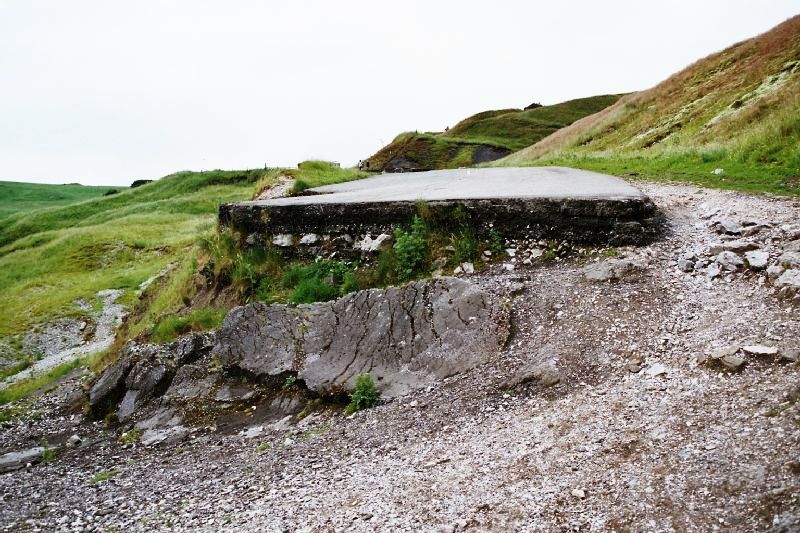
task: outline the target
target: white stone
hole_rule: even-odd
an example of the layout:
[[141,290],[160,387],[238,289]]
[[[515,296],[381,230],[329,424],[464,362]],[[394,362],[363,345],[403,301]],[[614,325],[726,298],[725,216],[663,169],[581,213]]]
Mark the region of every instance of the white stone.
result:
[[310,245],[315,243],[319,241],[319,237],[317,234],[313,233],[309,233],[302,236],[300,240],[300,244],[303,245]]
[[778,349],[776,347],[760,345],[751,345],[747,346],[743,346],[742,349],[745,352],[752,355],[758,355],[762,356],[775,355],[778,353]]
[[290,247],[294,245],[294,236],[291,234],[278,234],[273,237],[272,242],[274,245],[282,247]]
[[757,270],[762,270],[766,268],[768,264],[769,258],[769,253],[761,250],[757,250],[753,251],[749,251],[745,253],[745,259],[750,269]]

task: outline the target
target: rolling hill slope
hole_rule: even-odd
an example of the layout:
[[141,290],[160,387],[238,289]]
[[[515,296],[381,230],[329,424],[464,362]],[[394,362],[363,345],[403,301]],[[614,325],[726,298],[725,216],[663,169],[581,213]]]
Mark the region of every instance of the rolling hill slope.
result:
[[398,135],[392,142],[368,159],[370,170],[387,171],[427,170],[462,167],[495,160],[530,145],[579,119],[603,109],[617,101],[621,95],[606,95],[573,100],[554,105],[535,107],[528,109],[507,109],[481,112],[460,122],[446,132],[438,133],[423,133],[409,132]]
[[697,62],[649,90],[628,95],[600,112],[582,119],[531,146],[509,156],[497,163],[507,165],[558,163],[621,174],[684,180],[726,188],[793,194],[800,194],[800,15],[757,37],[741,42]]
[[16,182],[0,182],[0,219],[13,213],[46,207],[65,205],[101,196],[112,191],[123,190],[127,187],[93,186],[86,186],[78,184],[68,184],[58,185]]

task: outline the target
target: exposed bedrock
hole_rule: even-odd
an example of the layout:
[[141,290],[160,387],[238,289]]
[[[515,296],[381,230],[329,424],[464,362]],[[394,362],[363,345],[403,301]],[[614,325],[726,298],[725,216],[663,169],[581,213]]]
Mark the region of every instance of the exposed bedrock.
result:
[[[394,288],[359,291],[333,301],[296,306],[257,303],[235,308],[227,316],[223,326],[217,333],[193,333],[167,345],[128,343],[117,362],[109,366],[89,390],[89,411],[96,419],[112,412],[123,423],[163,416],[165,412],[182,414],[179,419],[208,415],[213,418],[237,404],[269,403],[278,417],[299,411],[309,396],[337,396],[351,391],[357,375],[370,372],[384,397],[395,396],[470,369],[496,355],[502,349],[509,334],[509,310],[499,299],[468,282],[454,278],[437,278]],[[304,387],[285,387],[289,376],[303,383]]]
[[230,312],[217,336],[217,343],[214,349],[226,369],[239,369],[257,376],[269,376],[293,371],[308,389],[321,394],[338,394],[351,389],[357,375],[368,372],[374,376],[383,396],[395,396],[469,369],[489,359],[501,350],[509,334],[509,311],[499,299],[468,282],[455,278],[436,278],[395,288],[367,290],[349,294],[335,301],[297,306],[254,304],[236,308]]

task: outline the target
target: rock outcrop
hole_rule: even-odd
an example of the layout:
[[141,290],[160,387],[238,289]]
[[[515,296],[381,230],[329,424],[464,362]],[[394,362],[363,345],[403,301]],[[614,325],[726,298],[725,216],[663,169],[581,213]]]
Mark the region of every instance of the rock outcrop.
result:
[[436,278],[396,288],[368,290],[350,294],[335,301],[291,307],[283,305],[252,304],[231,310],[218,334],[215,350],[225,368],[241,370],[259,377],[292,372],[312,391],[322,394],[338,394],[351,389],[357,375],[370,371],[384,396],[394,396],[471,368],[489,359],[503,347],[509,331],[508,311],[500,301],[471,283],[455,278]]
[[[240,403],[249,408],[255,403],[263,405],[278,418],[301,410],[309,396],[339,396],[352,390],[356,375],[370,372],[384,398],[394,396],[470,369],[499,353],[509,335],[509,313],[503,302],[471,283],[455,278],[437,278],[394,288],[354,292],[334,301],[296,306],[256,303],[232,309],[218,333],[192,333],[171,344],[159,345],[128,343],[121,357],[104,372],[89,392],[89,411],[96,419],[112,412],[122,422],[141,420],[137,426],[147,431],[163,425],[159,418],[172,420],[170,427],[189,417],[218,414]],[[298,385],[286,387],[287,378]]]

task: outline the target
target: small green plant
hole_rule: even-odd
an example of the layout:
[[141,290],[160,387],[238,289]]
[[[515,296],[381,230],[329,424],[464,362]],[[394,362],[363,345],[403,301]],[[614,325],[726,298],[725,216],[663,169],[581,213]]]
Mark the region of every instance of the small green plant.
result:
[[351,414],[361,410],[373,407],[379,402],[380,394],[370,373],[357,375],[354,392],[351,396],[351,400],[346,409],[346,414]]
[[44,449],[41,456],[40,462],[45,463],[53,460],[57,457],[58,449],[49,446],[47,439],[42,439],[41,445]]
[[142,430],[135,428],[121,434],[119,438],[119,442],[125,444],[133,444],[139,441],[142,434]]
[[619,256],[619,250],[616,248],[612,247],[606,249],[602,251],[601,255],[604,257],[610,258]]
[[270,445],[267,443],[262,443],[258,445],[257,445],[255,449],[256,453],[262,453],[270,449]]
[[288,375],[285,380],[282,389],[287,390],[291,388],[295,385],[297,381],[297,377],[293,375]]
[[410,232],[398,228],[394,233],[395,241],[393,247],[395,258],[395,266],[398,277],[402,280],[410,279],[421,271],[427,263],[428,249],[426,241],[428,230],[422,218],[416,215],[413,219]]
[[495,257],[504,257],[506,253],[505,248],[504,240],[499,233],[495,229],[491,229],[489,233],[489,239],[488,241],[489,249]]
[[116,469],[111,469],[113,470],[102,471],[93,476],[90,481],[91,484],[97,484],[108,480],[118,475],[120,471]]

